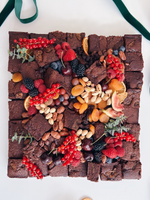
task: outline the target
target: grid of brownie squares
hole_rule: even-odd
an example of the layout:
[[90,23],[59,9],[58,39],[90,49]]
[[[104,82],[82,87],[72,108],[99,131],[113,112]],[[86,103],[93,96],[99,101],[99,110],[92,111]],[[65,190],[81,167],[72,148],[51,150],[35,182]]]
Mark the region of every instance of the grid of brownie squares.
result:
[[[125,149],[125,156],[111,164],[99,164],[90,162],[86,163],[80,163],[79,167],[48,166],[43,164],[40,160],[41,154],[47,150],[54,141],[58,147],[64,139],[57,140],[51,137],[49,139],[46,145],[41,142],[41,139],[44,133],[48,131],[51,127],[42,115],[37,114],[24,125],[22,122],[23,118],[21,114],[25,111],[24,106],[24,100],[27,95],[22,93],[20,89],[22,82],[15,83],[10,79],[8,87],[10,101],[9,102],[9,131],[8,176],[11,178],[25,178],[30,177],[30,175],[25,167],[22,163],[23,153],[26,152],[34,163],[40,168],[44,176],[49,176],[56,177],[60,176],[79,177],[87,177],[88,180],[96,182],[100,179],[102,180],[119,181],[123,179],[141,179],[141,169],[139,143],[140,126],[138,122],[139,117],[140,97],[143,81],[143,76],[142,72],[143,66],[143,60],[141,52],[141,35],[109,36],[110,37],[100,36],[93,34],[88,36],[89,56],[84,53],[82,46],[82,41],[85,36],[85,33],[65,33],[57,31],[46,34],[40,34],[20,32],[9,32],[9,40],[10,50],[13,50],[14,39],[25,38],[38,38],[39,36],[44,37],[49,39],[56,38],[56,44],[60,44],[65,41],[69,43],[71,48],[75,50],[81,62],[85,64],[86,68],[86,76],[96,84],[100,82],[105,77],[106,71],[103,67],[99,70],[97,70],[98,62],[100,56],[106,53],[109,48],[116,49],[124,45],[126,49],[125,53],[126,57],[125,63],[125,83],[127,87],[127,91],[128,95],[124,102],[124,113],[127,117],[126,126],[130,128],[129,133],[132,133],[136,140],[136,143],[123,142],[123,146]],[[35,80],[35,79],[44,78],[46,86],[49,87],[59,79],[69,95],[71,92],[71,81],[70,77],[64,77],[57,72],[49,68],[50,63],[59,60],[53,45],[50,47],[43,50],[40,49],[34,50],[35,60],[34,62],[22,64],[20,60],[9,58],[8,67],[8,71],[12,73],[19,72],[22,74],[23,78],[29,77]],[[17,141],[13,142],[11,140],[14,132],[25,135],[29,131],[36,139],[31,146],[30,150],[22,140],[19,145]],[[66,127],[69,123],[72,129],[72,125],[69,119],[70,115],[74,115],[74,125],[73,129],[77,130],[80,125],[83,116],[77,116],[73,110],[73,106],[69,105],[70,110],[66,110],[64,114]],[[104,133],[104,124],[95,123],[95,130],[94,141]],[[33,129],[37,125],[37,130]]]

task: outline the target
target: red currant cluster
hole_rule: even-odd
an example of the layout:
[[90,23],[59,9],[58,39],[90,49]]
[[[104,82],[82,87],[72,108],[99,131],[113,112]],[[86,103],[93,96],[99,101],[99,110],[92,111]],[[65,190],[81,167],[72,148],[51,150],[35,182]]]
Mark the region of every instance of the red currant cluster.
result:
[[60,84],[58,83],[54,84],[53,83],[51,88],[47,88],[45,92],[42,94],[40,93],[36,96],[31,99],[30,100],[30,106],[32,106],[44,103],[48,101],[49,99],[54,97],[55,95],[56,97],[56,93],[60,93],[60,88],[59,90]]
[[112,56],[114,55],[108,54],[106,61],[107,65],[109,65],[115,74],[115,76],[120,82],[124,81],[124,77],[125,79],[123,72],[123,65],[124,64],[120,63],[120,59],[116,57]]
[[132,136],[134,135],[127,133],[129,132],[125,132],[119,133],[115,132],[114,135],[116,138],[114,138],[114,142],[117,142],[119,140],[124,140],[132,142],[136,142],[136,139]]
[[52,44],[57,40],[54,38],[50,40],[46,39],[47,38],[38,37],[38,39],[33,38],[35,39],[33,39],[19,38],[19,43],[15,38],[14,43],[18,43],[18,44],[20,47],[21,48],[25,47],[27,49],[33,49],[42,48],[42,47],[46,48],[48,44]]
[[[77,157],[76,157],[79,151],[77,151],[76,143],[75,138],[76,140],[77,136],[75,133],[76,133],[73,129],[71,132],[71,136],[70,134],[69,136],[65,138],[65,140],[61,146],[57,148],[59,149],[57,151],[61,153],[62,154],[64,154],[64,157],[61,159],[63,163],[63,166],[67,166],[68,165],[74,161],[74,159],[77,159]],[[79,157],[78,159],[80,159]]]
[[24,155],[22,162],[24,164],[28,170],[29,171],[30,171],[32,177],[37,177],[37,179],[43,179],[43,177],[42,173],[38,167],[34,164],[25,156]]

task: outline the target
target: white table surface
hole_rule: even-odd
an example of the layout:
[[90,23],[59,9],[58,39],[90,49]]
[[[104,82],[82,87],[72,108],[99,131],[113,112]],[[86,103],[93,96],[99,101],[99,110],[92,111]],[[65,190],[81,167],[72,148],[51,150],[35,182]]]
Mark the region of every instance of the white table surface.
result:
[[[119,200],[150,200],[150,132],[149,128],[150,122],[150,98],[148,90],[150,79],[150,42],[144,38],[142,38],[142,50],[144,61],[144,67],[143,71],[144,75],[144,82],[141,97],[141,103],[139,121],[141,125],[140,145],[141,151],[142,173],[142,179],[138,181],[136,180],[124,180],[120,182],[104,182],[94,183],[89,181],[85,178],[55,178],[47,177],[40,181],[33,179],[11,179],[7,177],[8,140],[8,91],[8,80],[11,79],[11,74],[7,72],[8,62],[8,31],[23,31],[39,33],[49,33],[47,32],[58,30],[66,32],[80,32],[84,31],[87,35],[94,33],[107,36],[112,35],[137,34],[139,32],[125,21],[112,0],[58,0],[37,0],[39,11],[39,16],[35,21],[29,24],[21,24],[16,17],[13,10],[0,29],[0,128],[1,126],[0,135],[0,200],[53,200],[80,200],[84,197],[89,197],[95,200],[108,200],[112,199]],[[150,4],[150,0],[125,0],[123,1],[134,16],[150,31],[150,11],[149,13]],[[22,17],[29,17],[34,11],[34,6],[31,0],[23,0],[24,3],[22,13]],[[8,0],[0,0],[0,12],[7,1]]]

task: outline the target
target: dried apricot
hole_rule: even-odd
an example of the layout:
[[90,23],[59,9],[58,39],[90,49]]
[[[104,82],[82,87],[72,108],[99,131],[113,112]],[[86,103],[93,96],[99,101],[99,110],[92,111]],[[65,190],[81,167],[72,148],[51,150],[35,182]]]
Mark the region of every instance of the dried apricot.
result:
[[94,135],[95,131],[95,128],[91,123],[89,128],[90,130]]
[[84,87],[81,85],[77,85],[73,87],[71,91],[71,93],[73,96],[77,96],[81,95],[84,91]]
[[86,109],[88,108],[88,104],[87,103],[83,103],[80,108],[79,110],[79,114],[83,114]]
[[99,110],[100,109],[104,109],[107,105],[107,101],[101,100],[100,104],[99,102],[98,105]]
[[79,78],[79,81],[84,88],[86,85],[86,83],[82,80],[84,79]]
[[99,118],[99,110],[95,108],[94,107],[92,114],[92,120],[95,122],[97,122]]
[[86,102],[79,96],[78,95],[77,100],[82,104]]
[[17,72],[15,73],[14,73],[12,78],[13,82],[20,82],[22,79],[22,77],[21,73]]
[[108,123],[109,119],[109,116],[104,113],[102,113],[99,117],[99,121],[102,123]]
[[89,117],[89,122],[92,122],[92,114],[90,114]]
[[52,98],[54,99],[58,99],[59,97],[59,93],[55,93],[57,94]]
[[115,91],[118,93],[123,93],[126,89],[126,88],[124,83],[119,81],[116,79],[112,79],[110,83],[108,85],[109,89],[112,89],[113,93]]
[[73,104],[73,107],[77,109],[80,109],[82,104],[78,102],[77,102]]

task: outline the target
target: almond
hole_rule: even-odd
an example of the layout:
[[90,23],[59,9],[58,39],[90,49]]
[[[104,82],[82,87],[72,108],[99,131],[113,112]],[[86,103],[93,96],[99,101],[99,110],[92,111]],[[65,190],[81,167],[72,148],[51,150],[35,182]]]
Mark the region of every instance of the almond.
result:
[[52,131],[51,132],[51,136],[56,139],[60,139],[60,134],[58,132]]
[[44,134],[42,138],[43,141],[45,141],[49,138],[50,134],[50,132],[48,132]]
[[61,131],[63,128],[63,123],[61,119],[58,124],[58,131]]
[[60,114],[64,112],[65,108],[66,107],[61,106],[57,109],[57,113]]
[[58,114],[57,118],[57,122],[58,121],[62,120],[63,116],[62,112],[61,114]]
[[53,120],[56,121],[57,119],[57,112],[54,112],[52,116]]

